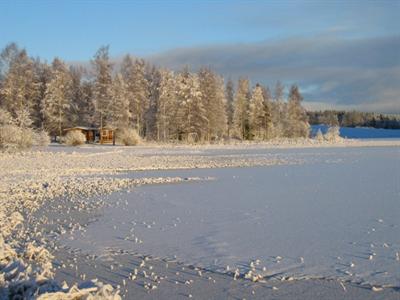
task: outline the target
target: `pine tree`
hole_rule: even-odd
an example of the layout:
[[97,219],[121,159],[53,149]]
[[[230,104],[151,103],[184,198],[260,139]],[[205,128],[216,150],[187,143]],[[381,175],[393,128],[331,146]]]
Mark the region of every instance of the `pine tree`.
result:
[[306,113],[304,109],[301,105],[303,98],[301,94],[297,85],[292,85],[289,92],[288,101],[288,119],[289,123],[288,130],[288,137],[307,137],[309,134],[309,128],[308,119]]
[[249,132],[248,124],[249,122],[248,112],[249,98],[249,83],[248,79],[239,79],[238,84],[237,90],[234,102],[233,125],[233,129],[235,136],[243,140],[248,138]]
[[45,127],[50,133],[55,134],[62,135],[62,130],[70,124],[69,119],[69,114],[71,99],[71,78],[65,63],[57,58],[52,62],[51,76],[51,80],[47,83],[42,113],[43,113],[45,123]]
[[112,76],[112,66],[109,60],[109,46],[102,46],[96,53],[92,62],[95,69],[95,81],[93,93],[95,104],[96,110],[99,115],[100,127],[103,127],[108,121],[111,98]]

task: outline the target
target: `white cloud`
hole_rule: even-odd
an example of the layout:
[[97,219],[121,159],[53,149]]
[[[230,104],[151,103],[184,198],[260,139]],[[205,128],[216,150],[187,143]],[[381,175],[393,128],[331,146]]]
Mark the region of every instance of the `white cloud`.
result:
[[385,37],[356,39],[340,38],[330,35],[319,35],[314,37],[302,38],[297,38],[246,44],[218,45],[204,47],[182,48],[169,51],[148,57],[149,60],[161,66],[179,69],[186,65],[195,70],[202,66],[210,66],[215,70],[225,76],[235,79],[241,76],[248,76],[253,83],[260,82],[265,84],[272,85],[278,80],[288,83],[297,82],[303,90],[305,99],[310,102],[319,102],[329,105],[352,107],[362,110],[373,110],[381,112],[387,112],[400,113],[400,36],[389,36]]

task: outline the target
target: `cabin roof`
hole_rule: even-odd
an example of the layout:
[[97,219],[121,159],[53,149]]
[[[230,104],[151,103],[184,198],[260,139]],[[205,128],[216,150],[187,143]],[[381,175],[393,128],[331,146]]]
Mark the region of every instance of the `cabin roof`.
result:
[[98,127],[90,127],[80,126],[77,126],[73,127],[64,129],[64,131],[77,130],[102,130],[100,129],[109,130],[114,130],[118,129],[116,127],[108,126],[103,126],[102,128]]
[[77,126],[75,127],[73,127],[64,129],[64,131],[77,130],[98,130],[98,128],[93,127]]
[[102,128],[98,128],[100,131],[100,129],[111,130],[116,130],[117,128],[116,127],[108,126],[103,126]]

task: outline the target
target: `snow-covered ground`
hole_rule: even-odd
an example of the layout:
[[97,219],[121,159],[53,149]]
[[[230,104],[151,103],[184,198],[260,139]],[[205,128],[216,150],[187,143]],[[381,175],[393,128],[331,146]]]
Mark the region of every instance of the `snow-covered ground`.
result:
[[354,147],[350,148],[264,149],[208,150],[201,155],[229,157],[235,155],[260,159],[264,157],[297,162],[296,164],[278,164],[267,166],[251,166],[244,168],[223,168],[132,172],[119,176],[136,177],[149,177],[168,176],[214,178],[213,180],[191,182],[168,185],[156,185],[139,187],[132,191],[122,191],[111,194],[104,200],[109,204],[97,221],[92,223],[84,230],[63,237],[61,242],[88,253],[101,255],[110,249],[121,249],[164,258],[175,258],[179,261],[203,267],[210,270],[233,273],[238,269],[240,276],[263,278],[331,278],[370,285],[399,287],[400,278],[400,147]]
[[[117,299],[121,296],[136,295],[140,298],[186,298],[190,296],[219,299],[231,296],[238,298],[254,297],[262,299],[278,295],[286,299],[296,298],[298,294],[311,296],[320,294],[329,299],[345,296],[349,299],[374,299],[377,291],[382,299],[398,299],[398,285],[399,243],[398,238],[399,158],[400,140],[339,140],[334,143],[303,139],[271,141],[267,143],[247,143],[207,145],[158,145],[146,144],[136,147],[91,146],[75,147],[51,146],[20,153],[0,154],[0,298],[28,298],[38,294],[44,298],[81,295]],[[310,280],[290,280],[295,278],[315,278]],[[96,277],[101,281],[87,282]],[[204,266],[200,269],[190,265]]]

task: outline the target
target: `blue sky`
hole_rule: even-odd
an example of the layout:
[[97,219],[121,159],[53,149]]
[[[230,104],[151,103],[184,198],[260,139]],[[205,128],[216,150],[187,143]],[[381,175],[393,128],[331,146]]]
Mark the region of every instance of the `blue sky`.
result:
[[[32,1],[12,1],[0,0],[0,48],[13,41],[26,48],[31,56],[39,56],[50,61],[57,55],[67,61],[88,61],[100,45],[109,44],[111,55],[117,58],[127,53],[148,58],[161,65],[180,67],[182,62],[192,65],[217,65],[217,71],[227,76],[248,75],[252,80],[272,84],[271,69],[282,78],[275,78],[288,82],[299,82],[311,102],[340,105],[359,105],[360,98],[366,98],[357,92],[365,78],[354,78],[357,70],[350,72],[343,63],[342,73],[337,70],[339,55],[351,53],[346,59],[351,63],[358,60],[358,50],[366,58],[353,68],[369,72],[376,72],[399,80],[399,57],[396,53],[400,34],[400,1],[216,1]],[[327,82],[321,82],[321,76],[311,75],[307,70],[317,68],[312,64],[313,56],[306,55],[308,47],[319,60],[329,74],[337,73],[338,78],[348,73],[354,85],[343,86],[333,77],[326,78]],[[384,101],[385,110],[395,111],[400,90],[390,83],[385,100],[367,97],[365,105],[372,107],[379,101]],[[395,48],[385,53],[385,47],[376,49],[375,41],[382,41]],[[309,62],[296,68],[299,63],[295,58],[299,48],[304,49],[300,58]],[[389,70],[383,70],[388,58],[395,60]],[[336,49],[331,56],[322,56],[324,51]],[[373,59],[375,66],[365,70],[365,64],[370,64]],[[373,53],[364,50],[365,46],[373,49]],[[232,69],[232,61],[228,57],[235,58],[235,65]],[[386,58],[378,56],[383,49]],[[226,60],[226,65],[217,63]],[[385,87],[384,81],[378,88]],[[329,86],[336,87],[329,90]]]

